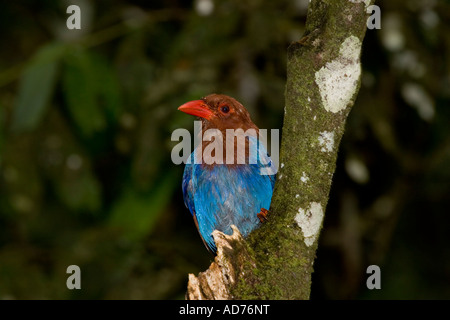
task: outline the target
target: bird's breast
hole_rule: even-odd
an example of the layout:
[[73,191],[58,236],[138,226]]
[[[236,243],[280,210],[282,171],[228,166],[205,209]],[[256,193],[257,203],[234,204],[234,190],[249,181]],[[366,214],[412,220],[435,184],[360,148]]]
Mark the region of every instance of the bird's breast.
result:
[[267,165],[264,161],[268,158],[265,146],[258,139],[258,132],[254,129],[249,129],[245,131],[241,129],[222,131],[214,129],[209,129],[204,132],[201,145],[197,146],[194,152],[194,160],[196,164],[203,164],[207,166],[214,166],[220,164],[225,164],[232,167],[237,165],[246,164],[260,164]]

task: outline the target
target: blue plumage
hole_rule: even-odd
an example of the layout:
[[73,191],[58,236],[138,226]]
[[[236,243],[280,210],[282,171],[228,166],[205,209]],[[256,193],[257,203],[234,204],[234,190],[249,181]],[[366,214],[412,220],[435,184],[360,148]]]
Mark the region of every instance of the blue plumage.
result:
[[260,221],[257,215],[263,208],[269,210],[276,175],[263,175],[261,169],[271,165],[271,160],[262,144],[258,144],[256,138],[250,136],[246,140],[250,142],[250,154],[258,155],[256,161],[249,158],[248,164],[234,165],[221,164],[212,166],[201,164],[195,164],[194,159],[197,151],[193,152],[185,168],[182,187],[185,204],[193,216],[201,236],[205,244],[211,252],[215,253],[216,247],[212,235],[213,230],[218,230],[230,235],[232,232],[231,225],[235,225],[245,238],[251,231],[259,226]]

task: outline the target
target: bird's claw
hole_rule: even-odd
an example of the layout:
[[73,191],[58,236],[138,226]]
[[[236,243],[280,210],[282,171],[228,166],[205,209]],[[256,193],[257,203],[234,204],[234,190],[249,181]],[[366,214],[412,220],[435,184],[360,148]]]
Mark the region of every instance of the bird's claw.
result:
[[257,215],[257,216],[259,219],[261,223],[263,223],[268,220],[267,216],[269,212],[267,209],[263,208],[262,207],[260,211]]

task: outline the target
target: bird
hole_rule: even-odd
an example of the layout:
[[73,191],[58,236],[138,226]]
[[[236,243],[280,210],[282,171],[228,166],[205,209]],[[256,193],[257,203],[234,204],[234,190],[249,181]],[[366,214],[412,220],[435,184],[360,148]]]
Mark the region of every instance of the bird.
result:
[[[204,136],[191,154],[186,162],[182,180],[182,189],[184,201],[192,216],[201,238],[206,247],[212,254],[216,254],[217,250],[212,233],[216,229],[230,236],[233,232],[231,225],[236,226],[244,238],[266,221],[270,206],[275,182],[276,174],[263,174],[261,168],[272,166],[272,161],[263,144],[258,138],[259,129],[252,121],[249,113],[243,105],[232,97],[222,94],[210,94],[201,99],[185,103],[178,108],[182,112],[199,117],[202,123],[202,128],[201,132]],[[227,129],[233,129],[234,136],[230,139],[226,138]],[[214,139],[210,137],[205,139],[206,132],[215,132]],[[220,142],[212,152],[208,153],[212,149],[214,143]]]

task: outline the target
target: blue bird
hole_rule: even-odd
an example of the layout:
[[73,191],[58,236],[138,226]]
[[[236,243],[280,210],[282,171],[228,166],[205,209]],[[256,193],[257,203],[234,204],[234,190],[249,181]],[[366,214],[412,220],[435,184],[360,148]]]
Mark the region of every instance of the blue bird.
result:
[[252,121],[248,112],[241,103],[229,96],[217,94],[211,94],[200,100],[191,101],[180,106],[178,110],[202,118],[202,142],[195,149],[186,162],[182,184],[182,188],[185,205],[190,210],[196,226],[205,245],[209,251],[215,254],[217,249],[212,234],[215,229],[229,235],[232,234],[231,224],[236,226],[244,238],[265,220],[270,206],[275,180],[275,174],[266,169],[272,166],[271,160],[264,146],[258,138],[259,129]]

